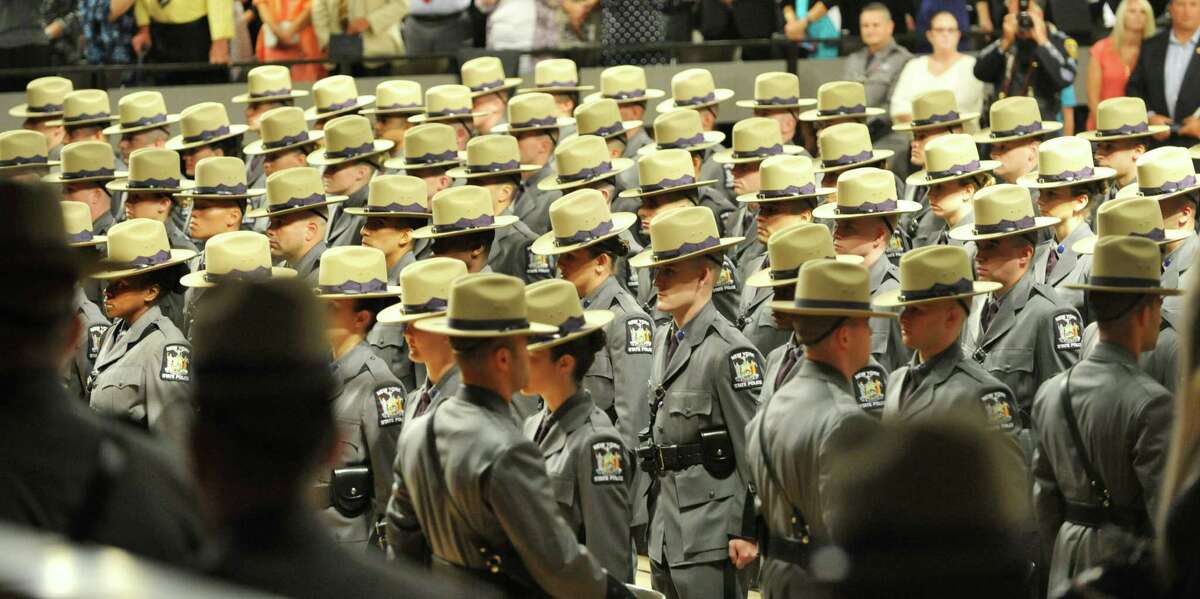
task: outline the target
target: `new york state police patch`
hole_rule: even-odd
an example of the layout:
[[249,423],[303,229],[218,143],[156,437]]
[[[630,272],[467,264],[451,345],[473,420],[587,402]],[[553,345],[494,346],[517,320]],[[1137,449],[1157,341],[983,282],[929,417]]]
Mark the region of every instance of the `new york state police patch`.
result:
[[651,322],[647,318],[636,317],[626,320],[626,334],[627,338],[626,349],[627,354],[653,354],[653,330]]
[[858,405],[865,411],[874,411],[884,408],[886,388],[886,375],[882,368],[875,366],[867,366],[855,373],[853,380],[853,388]]
[[1054,345],[1056,351],[1079,351],[1082,347],[1082,328],[1078,314],[1064,312],[1055,315],[1053,321]]
[[165,381],[182,382],[190,382],[190,347],[184,344],[169,344],[164,347],[161,360],[160,379]]
[[614,441],[600,441],[592,444],[591,450],[592,458],[592,484],[619,484],[625,482],[623,466],[622,445]]
[[733,390],[742,390],[761,387],[763,383],[762,369],[758,359],[753,351],[737,351],[730,354],[729,359],[733,375],[732,384]]
[[403,421],[405,400],[403,387],[392,385],[378,387],[374,392],[374,396],[379,418],[379,427],[385,427],[399,424]]

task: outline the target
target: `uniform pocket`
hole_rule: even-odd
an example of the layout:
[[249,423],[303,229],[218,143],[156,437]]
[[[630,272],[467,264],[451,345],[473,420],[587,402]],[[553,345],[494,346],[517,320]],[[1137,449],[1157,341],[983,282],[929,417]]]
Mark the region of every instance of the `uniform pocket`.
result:
[[705,416],[711,415],[712,409],[712,397],[710,393],[698,391],[670,391],[667,398],[669,414],[686,417]]
[[737,515],[741,506],[735,506],[735,498],[740,485],[738,477],[719,479],[713,477],[702,467],[696,466],[677,473],[674,479],[680,510],[683,549],[686,556],[727,547],[729,536],[738,521]]
[[118,366],[109,369],[100,375],[91,393],[90,404],[93,409],[127,419],[146,427],[147,415],[144,394],[143,368],[136,366]]
[[551,491],[556,502],[567,508],[569,508],[574,505],[576,488],[573,480],[565,478],[552,476],[550,477],[551,487]]

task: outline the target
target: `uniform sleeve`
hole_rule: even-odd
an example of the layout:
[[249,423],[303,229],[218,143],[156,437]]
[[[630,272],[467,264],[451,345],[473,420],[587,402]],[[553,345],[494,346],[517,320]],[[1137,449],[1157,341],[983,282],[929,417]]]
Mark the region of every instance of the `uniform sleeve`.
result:
[[206,0],[208,21],[212,40],[230,39],[234,37],[233,12],[232,0]]
[[1082,348],[1082,320],[1076,310],[1070,307],[1062,307],[1053,311],[1043,326],[1039,327],[1037,353],[1034,363],[1036,385],[1040,386],[1052,377],[1074,365],[1079,359],[1079,355]]
[[1005,54],[1000,49],[1000,39],[988,45],[979,53],[974,69],[974,76],[980,81],[997,85],[1001,84],[1005,63]]
[[1053,404],[1047,405],[1046,401],[1055,402],[1059,381],[1053,381],[1043,386],[1035,397],[1033,411],[1034,416],[1033,429],[1037,434],[1033,456],[1032,474],[1034,479],[1033,496],[1042,545],[1043,559],[1047,564],[1052,553],[1058,531],[1064,519],[1065,501],[1060,489],[1043,440],[1044,415],[1046,410],[1054,408]]
[[1157,388],[1155,396],[1145,405],[1138,417],[1131,441],[1132,447],[1133,466],[1144,494],[1147,512],[1153,519],[1157,513],[1159,494],[1161,490],[1161,475],[1165,468],[1166,458],[1170,442],[1173,403],[1171,394],[1163,388]]
[[631,550],[629,535],[631,516],[628,478],[632,475],[631,464],[625,463],[630,454],[618,437],[600,434],[596,434],[584,444],[577,448],[576,461],[576,482],[583,519],[586,547],[613,577],[623,581],[630,580]]
[[397,443],[403,420],[403,399],[400,399],[398,418],[396,408],[391,407],[398,398],[404,398],[406,393],[402,385],[396,380],[382,380],[369,390],[371,396],[363,399],[361,403],[362,415],[362,431],[368,452],[374,486],[375,513],[379,518],[386,513],[390,494],[393,488],[393,469],[397,448]]
[[818,456],[818,495],[820,499],[820,514],[807,517],[820,517],[829,531],[833,542],[838,542],[840,531],[835,528],[836,516],[835,511],[841,507],[835,504],[831,486],[840,463],[850,451],[862,443],[878,430],[879,422],[861,411],[847,410],[821,443]]
[[391,29],[397,27],[400,22],[408,12],[408,0],[388,0],[383,6],[375,9],[367,17],[371,27],[371,31],[377,35],[386,33]]
[[608,350],[612,358],[615,396],[614,404],[618,417],[616,426],[627,447],[637,447],[637,433],[648,426],[650,406],[647,382],[650,378],[653,364],[653,345],[641,343],[644,334],[646,340],[653,338],[653,323],[648,317],[636,314],[626,314],[621,325],[621,335],[608,339]]
[[1067,46],[1077,44],[1059,32],[1051,32],[1049,43],[1040,45],[1035,49],[1035,55],[1043,68],[1038,69],[1038,76],[1043,78],[1056,89],[1064,89],[1075,81],[1076,67],[1076,62]]
[[764,378],[764,361],[757,349],[752,346],[745,346],[731,350],[729,354],[714,371],[715,386],[725,424],[731,439],[737,463],[737,469],[743,480],[747,482],[753,480],[746,459],[746,442],[745,431],[747,425],[757,411],[760,393]]
[[145,395],[148,428],[168,439],[178,448],[187,449],[189,442],[190,426],[193,420],[194,412],[191,396],[190,347],[186,342],[169,343],[164,341],[160,332],[142,341],[149,344],[153,338],[159,342],[148,348],[145,364],[149,371],[143,376],[146,383]]
[[423,563],[427,561],[431,553],[417,517],[404,479],[402,457],[398,451],[392,466],[392,487],[386,510],[386,531],[390,557],[397,559],[406,559],[414,563]]

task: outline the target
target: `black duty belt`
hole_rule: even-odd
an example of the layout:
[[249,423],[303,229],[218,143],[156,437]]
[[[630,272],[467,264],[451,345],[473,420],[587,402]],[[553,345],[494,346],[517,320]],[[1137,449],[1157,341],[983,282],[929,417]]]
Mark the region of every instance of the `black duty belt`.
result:
[[702,443],[690,443],[670,446],[652,445],[638,450],[640,462],[653,465],[653,469],[649,474],[656,475],[670,471],[679,471],[695,465],[700,465],[704,463],[704,455]]
[[790,563],[807,569],[811,555],[812,545],[796,539],[784,537],[771,533],[762,549],[762,553],[766,558]]
[[1065,520],[1083,526],[1095,528],[1102,528],[1108,525],[1112,525],[1131,532],[1146,534],[1150,531],[1150,521],[1146,511],[1136,509],[1120,508],[1115,506],[1107,507],[1098,505],[1067,502],[1065,510]]

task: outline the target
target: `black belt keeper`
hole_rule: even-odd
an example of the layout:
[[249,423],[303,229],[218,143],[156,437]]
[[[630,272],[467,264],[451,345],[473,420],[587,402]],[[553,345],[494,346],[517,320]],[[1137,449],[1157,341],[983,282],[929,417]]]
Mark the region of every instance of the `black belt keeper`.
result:
[[639,461],[653,463],[655,467],[651,474],[660,475],[666,472],[683,470],[691,466],[704,464],[704,453],[702,444],[696,443],[670,446],[659,446],[653,445],[638,449]]
[[793,539],[782,537],[772,533],[767,537],[766,542],[762,547],[762,555],[769,559],[786,562],[807,569],[812,550],[812,545]]
[[1144,536],[1149,536],[1151,532],[1150,520],[1148,514],[1143,510],[1112,507],[1106,508],[1100,505],[1072,503],[1067,503],[1065,510],[1065,520],[1078,525],[1094,528],[1101,528],[1110,525]]

